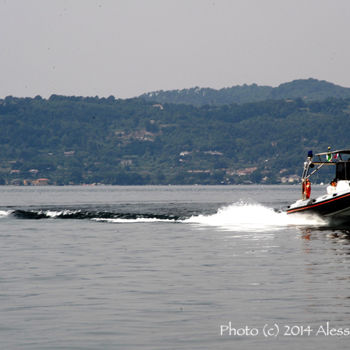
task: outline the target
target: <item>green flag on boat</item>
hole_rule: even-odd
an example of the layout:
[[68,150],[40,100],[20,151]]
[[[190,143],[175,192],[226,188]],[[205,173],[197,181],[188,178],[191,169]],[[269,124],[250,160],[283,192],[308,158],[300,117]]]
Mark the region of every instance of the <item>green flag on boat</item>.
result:
[[[330,162],[332,159],[332,154],[330,153],[329,152],[326,156],[327,161]],[[332,150],[331,149],[330,145],[328,148],[328,151]]]

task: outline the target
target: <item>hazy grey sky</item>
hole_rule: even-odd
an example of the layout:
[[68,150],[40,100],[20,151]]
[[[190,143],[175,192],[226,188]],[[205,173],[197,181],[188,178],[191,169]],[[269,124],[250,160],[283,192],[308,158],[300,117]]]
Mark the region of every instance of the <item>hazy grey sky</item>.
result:
[[47,97],[54,93],[67,95],[132,97],[148,91],[186,88],[195,86],[219,88],[247,83],[253,83],[276,86],[283,82],[295,79],[314,77],[350,87],[350,0],[0,0],[0,31],[1,35],[0,64],[0,97],[41,95]]

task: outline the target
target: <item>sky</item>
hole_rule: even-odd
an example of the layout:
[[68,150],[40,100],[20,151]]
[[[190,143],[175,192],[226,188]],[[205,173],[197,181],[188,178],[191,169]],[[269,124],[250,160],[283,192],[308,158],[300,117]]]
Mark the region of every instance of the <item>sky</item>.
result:
[[314,78],[328,81],[350,88],[350,47],[349,43],[350,23],[350,0],[0,0],[0,99],[6,96],[31,97],[38,95],[48,98],[51,94],[127,98],[137,96],[145,92],[160,90],[182,89],[198,86],[218,89],[237,85],[252,84],[275,86],[296,79]]

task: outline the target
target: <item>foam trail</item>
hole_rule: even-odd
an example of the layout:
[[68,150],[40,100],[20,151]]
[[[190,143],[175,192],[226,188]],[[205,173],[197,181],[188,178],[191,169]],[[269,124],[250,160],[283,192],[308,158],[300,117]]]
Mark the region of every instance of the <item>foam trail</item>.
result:
[[141,223],[160,222],[176,222],[176,220],[174,219],[168,219],[148,218],[138,218],[132,219],[112,218],[93,218],[90,220],[101,222],[121,223]]
[[8,216],[13,212],[10,210],[6,210],[8,211],[4,210],[0,210],[0,218],[3,218]]
[[282,227],[295,226],[322,226],[327,225],[327,222],[316,216],[310,215],[302,215],[300,214],[288,215],[284,212],[277,213],[274,209],[258,204],[235,203],[231,205],[221,208],[214,215],[203,215],[193,216],[186,220],[184,222],[208,226],[216,226],[225,230],[250,231],[260,232],[277,230]]
[[57,218],[61,216],[66,216],[73,215],[81,212],[79,211],[81,210],[70,210],[64,209],[66,210],[57,211],[53,210],[39,211],[39,214],[43,214],[50,218]]

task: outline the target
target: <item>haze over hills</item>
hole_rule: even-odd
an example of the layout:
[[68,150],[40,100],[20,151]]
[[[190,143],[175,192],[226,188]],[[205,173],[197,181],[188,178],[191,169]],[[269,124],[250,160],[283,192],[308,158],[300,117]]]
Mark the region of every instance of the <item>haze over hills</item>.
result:
[[207,105],[220,105],[236,103],[240,104],[268,100],[289,99],[301,98],[307,101],[311,101],[320,100],[331,97],[338,98],[346,98],[350,97],[350,88],[342,87],[329,82],[310,78],[311,79],[304,79],[296,80],[282,84],[277,87],[265,86],[259,86],[255,84],[249,85],[234,86],[217,90],[210,88],[202,88],[196,87],[188,89],[163,91],[163,90],[145,93],[139,97],[149,101],[153,101],[161,103],[165,103],[188,104],[198,106]]

